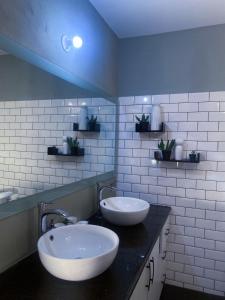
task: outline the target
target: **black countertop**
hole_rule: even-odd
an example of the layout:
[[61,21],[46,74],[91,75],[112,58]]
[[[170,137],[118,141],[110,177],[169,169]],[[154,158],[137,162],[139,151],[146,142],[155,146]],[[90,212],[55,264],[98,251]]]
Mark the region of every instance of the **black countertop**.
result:
[[95,216],[90,218],[90,224],[94,224],[108,227],[118,234],[120,241],[119,249],[116,258],[110,268],[100,275],[92,279],[79,282],[70,282],[55,278],[45,270],[40,261],[37,253],[35,253],[14,266],[0,275],[0,299],[3,300],[94,300],[122,300],[129,299],[142,271],[150,253],[170,212],[170,207],[151,205],[149,213],[144,222],[138,225],[130,227],[122,227],[109,224],[108,222]]

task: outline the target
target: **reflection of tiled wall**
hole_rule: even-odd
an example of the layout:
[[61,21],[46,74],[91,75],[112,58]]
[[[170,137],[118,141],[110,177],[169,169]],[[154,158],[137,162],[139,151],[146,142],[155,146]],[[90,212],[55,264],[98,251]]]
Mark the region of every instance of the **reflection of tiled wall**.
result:
[[[115,110],[115,105],[105,99],[99,98],[94,99],[47,100],[15,101],[0,102],[0,190],[15,187],[20,195],[29,195],[44,190],[53,188],[99,174],[113,170],[114,166]],[[70,157],[48,156],[46,147],[54,145],[61,146],[63,135],[70,136],[78,136],[81,147],[85,148],[85,157]],[[72,131],[74,121],[78,123],[80,106],[85,101],[88,107],[89,115],[93,114],[98,116],[98,122],[101,123],[101,133],[78,133]]]
[[[133,97],[120,98],[120,103],[118,177],[118,186],[125,191],[125,195],[143,198],[153,203],[165,204],[172,207],[171,224],[171,233],[169,237],[167,283],[216,294],[224,295],[225,289],[225,92],[206,93],[162,95],[157,96]],[[161,163],[157,165],[152,160],[154,152],[157,148],[157,144],[161,136],[163,139],[182,138],[185,142],[185,155],[194,150],[201,152],[202,162],[196,165],[190,164],[182,164],[177,167],[175,163]],[[166,124],[166,132],[162,134],[142,134],[134,132],[135,114],[150,113],[152,103],[160,103],[163,111],[163,118]]]

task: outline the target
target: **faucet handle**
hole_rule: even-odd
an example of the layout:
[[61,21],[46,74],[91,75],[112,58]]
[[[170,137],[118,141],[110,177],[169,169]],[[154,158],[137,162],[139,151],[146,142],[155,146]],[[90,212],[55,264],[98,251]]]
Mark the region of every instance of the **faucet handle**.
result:
[[54,221],[55,220],[51,219],[49,225],[50,230],[51,229],[55,227]]
[[69,224],[76,224],[78,221],[77,217],[73,216],[68,216],[66,219],[66,223]]

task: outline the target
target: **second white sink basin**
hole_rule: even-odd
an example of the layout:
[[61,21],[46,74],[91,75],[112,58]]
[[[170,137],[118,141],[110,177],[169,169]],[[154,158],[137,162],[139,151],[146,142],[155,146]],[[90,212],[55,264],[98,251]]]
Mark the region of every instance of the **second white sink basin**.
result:
[[111,230],[104,227],[92,225],[67,225],[69,226],[60,227],[49,231],[38,239],[38,250],[40,259],[44,267],[53,275],[59,278],[72,281],[79,281],[92,278],[104,272],[112,263],[116,256],[118,250],[119,240],[118,235]]
[[111,197],[100,201],[100,206],[103,217],[111,223],[118,225],[122,225],[126,226],[135,225],[143,221],[147,215],[149,210],[150,206],[148,202],[140,199],[129,197]]

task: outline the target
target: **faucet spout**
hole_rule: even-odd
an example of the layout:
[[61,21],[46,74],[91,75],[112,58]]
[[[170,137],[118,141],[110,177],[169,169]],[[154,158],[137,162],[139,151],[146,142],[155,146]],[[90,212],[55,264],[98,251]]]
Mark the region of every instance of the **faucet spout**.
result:
[[119,189],[117,189],[117,188],[110,185],[99,186],[101,185],[98,182],[97,184],[97,195],[98,209],[100,209],[100,203],[102,199],[103,201],[103,194],[104,190],[109,189],[107,190],[115,191],[119,191]]
[[61,209],[50,209],[48,210],[47,210],[42,213],[42,217],[46,216],[51,214],[61,216],[64,218],[66,218],[70,216],[71,215],[67,212]]
[[56,215],[61,217],[65,219],[66,220],[70,215],[68,212],[61,209],[48,209],[48,204],[43,202],[42,201],[39,205],[39,236],[40,236],[47,231],[51,229],[54,225],[55,224],[50,223],[50,225],[47,224],[47,216],[50,215]]

